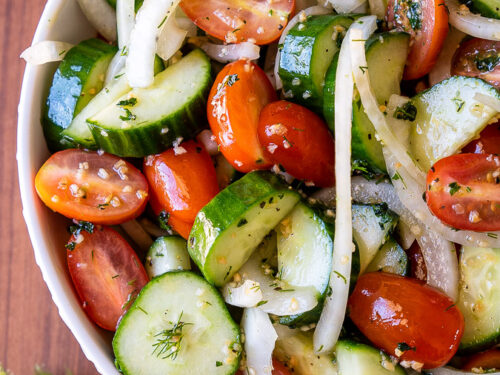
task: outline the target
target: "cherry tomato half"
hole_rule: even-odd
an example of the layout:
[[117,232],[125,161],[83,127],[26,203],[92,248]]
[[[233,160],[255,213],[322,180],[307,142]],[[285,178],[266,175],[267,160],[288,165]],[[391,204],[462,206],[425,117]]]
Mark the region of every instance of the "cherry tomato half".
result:
[[[273,366],[273,368],[272,375],[291,375],[291,372],[287,367],[277,360],[273,358],[272,362]],[[244,375],[243,371],[239,370],[238,370],[235,375]]]
[[471,371],[474,369],[481,369],[485,371],[495,369],[500,370],[500,348],[495,348],[490,350],[478,353],[468,358],[462,369],[467,371]]
[[427,185],[426,200],[429,208],[436,217],[453,228],[483,232],[500,230],[500,157],[489,154],[458,154],[440,160],[432,167],[427,176]]
[[151,197],[152,207],[157,215],[163,210],[170,214],[168,222],[182,237],[187,238],[197,214],[219,191],[215,170],[210,156],[202,145],[193,140],[182,143],[177,149],[169,149],[161,154],[148,156],[145,160],[143,169],[151,188]]
[[412,39],[410,46],[410,50],[404,74],[404,79],[409,80],[420,78],[430,72],[436,61],[445,39],[448,31],[448,15],[444,0],[389,0],[387,11],[387,20],[390,29],[395,28],[407,32],[411,35]]
[[487,126],[480,134],[479,139],[473,141],[463,148],[461,152],[466,153],[491,154],[500,155],[500,121],[498,122]]
[[36,190],[41,200],[51,209],[69,218],[101,224],[111,225],[123,223],[140,215],[146,206],[148,194],[148,185],[146,180],[139,170],[129,163],[118,157],[108,154],[101,154],[75,149],[70,149],[55,153],[46,161],[37,174],[35,180]]
[[188,17],[200,28],[209,34],[228,43],[237,43],[245,41],[252,41],[257,44],[268,44],[279,38],[288,21],[288,17],[295,9],[295,0],[276,0],[272,1],[252,0],[184,0],[179,4]]
[[257,135],[257,130],[261,109],[269,103],[277,100],[276,94],[268,78],[262,69],[252,62],[244,60],[240,60],[225,66],[218,75],[209,95],[207,112],[210,126],[223,155],[238,171],[246,173],[256,169],[268,169],[270,165],[264,154]]
[[259,139],[269,160],[284,167],[286,171],[296,178],[313,182],[316,186],[323,187],[333,186],[335,182],[335,146],[333,138],[329,132],[327,126],[321,118],[305,107],[285,101],[278,101],[269,104],[261,111],[258,130]]
[[425,261],[420,247],[417,241],[414,241],[411,247],[406,251],[410,264],[410,276],[416,279],[423,281],[427,281],[427,269]]
[[134,251],[126,241],[115,231],[107,227],[95,226],[91,234],[82,229],[78,235],[72,235],[67,246],[67,260],[70,274],[84,310],[95,323],[106,330],[114,331],[120,318],[131,305],[136,296],[149,280],[145,270]]
[[413,361],[422,363],[424,369],[439,367],[447,363],[457,351],[464,327],[464,320],[461,313],[452,300],[442,293],[418,280],[381,272],[365,273],[359,277],[348,304],[351,319],[366,337],[376,346],[397,357],[402,360]]
[[455,53],[452,60],[451,71],[451,75],[458,75],[476,77],[483,79],[500,89],[500,41],[493,41],[476,38],[472,38],[462,42],[460,46]]

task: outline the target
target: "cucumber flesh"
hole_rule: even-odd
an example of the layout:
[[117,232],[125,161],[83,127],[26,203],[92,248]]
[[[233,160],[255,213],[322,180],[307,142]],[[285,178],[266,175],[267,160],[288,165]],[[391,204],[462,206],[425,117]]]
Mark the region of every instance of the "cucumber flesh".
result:
[[407,254],[400,245],[391,237],[381,248],[367,267],[365,272],[375,272],[379,271],[389,273],[405,276],[408,274],[408,268],[409,264]]
[[401,366],[393,363],[390,357],[381,351],[370,346],[349,340],[342,340],[337,343],[336,350],[336,354],[339,370],[339,375],[405,375],[406,373]]
[[195,220],[188,242],[189,253],[208,281],[218,286],[225,284],[239,270],[266,235],[287,215],[298,202],[300,197],[297,193],[291,190],[276,176],[269,172],[258,171],[249,173],[223,190],[199,212]]
[[[239,327],[235,324],[217,290],[209,284],[202,277],[190,272],[183,271],[166,273],[149,282],[143,289],[129,310],[121,320],[113,340],[113,348],[120,371],[126,375],[201,374],[230,375],[235,373],[239,364],[241,348]],[[179,350],[167,349],[176,343]],[[169,333],[177,338],[168,337]]]
[[74,143],[62,136],[62,131],[70,126],[74,118],[103,87],[104,79],[108,65],[118,49],[98,39],[90,39],[82,42],[70,49],[60,64],[54,76],[47,100],[42,122],[44,132],[49,148],[53,151],[74,147]]
[[187,242],[183,238],[176,236],[171,236],[167,237],[161,237],[157,238],[147,253],[145,267],[149,277],[152,278],[167,272],[191,269],[190,258],[187,249]]
[[212,80],[210,61],[203,51],[197,49],[192,52],[173,65],[157,75],[152,85],[144,89],[135,88],[92,117],[87,120],[94,138],[100,148],[113,154],[125,157],[141,157],[160,152],[173,145],[181,139],[191,139],[206,126],[206,101]]
[[429,89],[418,94],[411,100],[411,104],[415,107],[417,112],[415,120],[411,123],[410,140],[410,150],[413,156],[426,172],[434,163],[443,158],[457,153],[462,147],[478,136],[481,131],[498,112],[474,99],[475,94],[481,94],[500,99],[500,93],[492,86],[481,79],[461,76],[454,76],[435,85]]
[[465,318],[465,328],[460,345],[460,350],[466,352],[478,351],[490,347],[500,342],[500,249],[485,248],[463,247],[461,251],[460,262],[460,271],[461,277],[459,289],[459,295],[457,305]]

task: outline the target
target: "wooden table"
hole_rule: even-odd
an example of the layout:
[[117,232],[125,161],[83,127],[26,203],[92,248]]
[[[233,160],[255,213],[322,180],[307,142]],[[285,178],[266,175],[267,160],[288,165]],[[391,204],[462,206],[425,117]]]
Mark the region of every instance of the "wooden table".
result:
[[40,365],[47,371],[55,375],[65,375],[71,373],[75,375],[86,375],[97,374],[93,365],[85,358],[78,344],[60,318],[42,279],[40,271],[35,263],[32,248],[23,218],[17,178],[16,145],[17,109],[22,78],[25,64],[18,57],[23,49],[30,45],[39,18],[45,4],[45,0],[0,0],[0,172],[0,363],[15,375],[29,375],[34,373],[35,365]]

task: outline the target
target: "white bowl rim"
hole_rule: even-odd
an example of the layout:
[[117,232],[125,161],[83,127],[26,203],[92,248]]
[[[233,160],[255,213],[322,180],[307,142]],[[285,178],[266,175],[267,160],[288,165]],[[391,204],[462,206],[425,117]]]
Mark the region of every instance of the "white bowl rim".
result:
[[[94,338],[84,324],[82,320],[75,316],[74,306],[68,303],[67,294],[56,276],[57,271],[48,255],[50,250],[45,242],[39,239],[43,238],[38,222],[35,199],[39,199],[33,194],[34,178],[30,165],[31,152],[29,145],[29,133],[32,126],[29,116],[34,100],[32,93],[34,88],[34,81],[37,74],[37,68],[27,64],[23,79],[18,112],[17,145],[17,155],[19,183],[23,208],[23,214],[34,251],[35,259],[40,270],[61,318],[68,327],[80,345],[84,354],[95,366],[99,373],[109,375],[119,375],[109,354],[98,345],[97,346]],[[66,4],[67,0],[48,0],[39,22],[33,40],[33,44],[47,39],[49,30],[50,20],[57,16],[62,7]]]

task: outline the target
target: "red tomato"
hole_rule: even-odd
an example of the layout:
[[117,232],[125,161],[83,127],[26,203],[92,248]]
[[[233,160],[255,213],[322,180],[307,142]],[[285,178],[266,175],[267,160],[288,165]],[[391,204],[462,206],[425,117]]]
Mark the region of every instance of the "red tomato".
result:
[[[273,368],[272,375],[291,375],[291,372],[287,367],[277,360],[273,358],[272,362],[273,366]],[[239,370],[238,370],[235,375],[244,375],[243,371]]]
[[481,78],[500,89],[500,56],[498,51],[500,51],[500,41],[493,41],[477,38],[473,38],[462,42],[460,46],[455,53],[452,60],[451,74],[454,75],[477,77]]
[[466,153],[491,154],[500,154],[500,121],[498,122],[487,126],[480,134],[479,139],[473,141],[463,148],[461,152]]
[[420,247],[417,241],[414,241],[411,247],[406,251],[410,262],[410,276],[419,280],[423,281],[427,281],[427,269],[425,261]]
[[139,170],[129,163],[118,157],[107,154],[101,154],[75,149],[70,149],[55,153],[46,161],[37,174],[35,180],[36,190],[41,200],[51,209],[69,218],[101,224],[111,225],[118,224],[128,221],[140,215],[146,206],[148,194],[148,185],[146,180]]
[[426,198],[428,206],[432,213],[445,223],[456,229],[484,232],[500,230],[500,160],[498,156],[483,154],[458,154],[440,160],[432,167],[427,176],[427,187]]
[[471,371],[474,369],[490,370],[493,369],[500,370],[500,348],[495,348],[490,350],[479,353],[469,357],[462,369],[467,371]]
[[276,93],[264,71],[254,63],[244,60],[239,61],[227,65],[218,75],[209,95],[207,112],[210,126],[224,156],[238,171],[246,173],[256,169],[268,169],[270,165],[264,154],[257,135],[257,129],[261,110],[267,104],[278,99]]
[[423,364],[423,369],[428,369],[442,366],[448,362],[457,351],[464,327],[464,320],[462,314],[450,298],[433,288],[417,280],[396,275],[378,272],[364,274],[359,277],[348,304],[351,319],[366,337],[376,346],[397,357],[402,360],[415,361]]
[[[72,235],[68,243],[67,260],[70,274],[84,310],[95,323],[106,330],[114,331],[120,318],[130,306],[137,295],[149,280],[145,270],[134,251],[126,241],[115,231],[107,227],[95,226],[92,233],[82,230],[78,236]],[[74,249],[70,250],[73,245]]]
[[333,186],[335,182],[335,146],[333,138],[328,130],[327,126],[321,118],[311,111],[299,105],[285,101],[279,101],[268,104],[261,112],[258,130],[259,139],[269,160],[284,167],[286,171],[296,178],[301,180],[312,181],[316,186],[323,187]]
[[189,235],[190,230],[198,211],[209,202],[219,191],[215,170],[211,159],[209,155],[201,144],[192,140],[180,144],[180,150],[170,149],[160,154],[146,157],[144,164],[144,172],[151,187],[152,207],[157,215],[163,210],[170,214],[168,224],[186,239]]
[[257,44],[268,44],[279,38],[288,21],[289,16],[295,9],[295,0],[275,0],[271,1],[255,0],[184,0],[179,4],[190,19],[200,28],[209,34],[228,43],[237,43],[245,41],[252,41]]
[[410,45],[410,50],[404,75],[404,79],[410,80],[419,78],[429,73],[436,62],[440,51],[442,47],[448,31],[448,15],[444,0],[390,0],[388,4],[387,13],[387,19],[389,27],[408,32],[412,38]]

